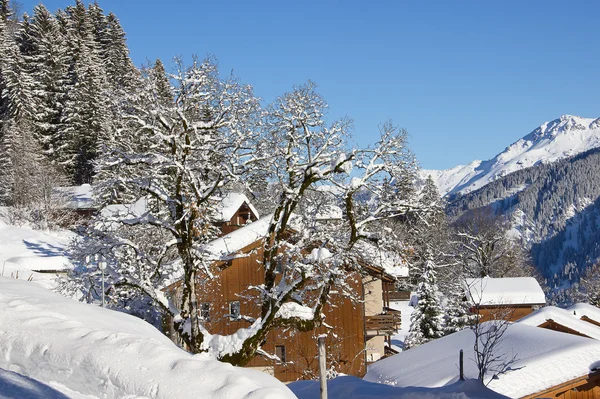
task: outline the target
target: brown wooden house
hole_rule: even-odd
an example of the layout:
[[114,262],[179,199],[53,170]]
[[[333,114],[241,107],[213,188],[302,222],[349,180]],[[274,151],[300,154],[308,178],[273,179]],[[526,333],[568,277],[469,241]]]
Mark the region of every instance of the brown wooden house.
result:
[[[389,309],[388,291],[393,291],[395,279],[380,267],[366,264],[366,275],[349,273],[346,280],[360,300],[354,301],[333,291],[331,301],[323,309],[326,327],[321,327],[309,332],[300,332],[290,329],[279,329],[271,331],[261,348],[268,354],[274,354],[282,361],[275,361],[272,357],[260,355],[253,359],[248,366],[272,374],[283,382],[314,378],[318,375],[317,338],[320,334],[327,334],[328,366],[340,372],[361,377],[365,374],[367,364],[386,355],[386,341],[390,341],[390,337],[400,326],[400,314]],[[235,215],[242,215],[250,221],[256,214],[247,201],[243,201],[228,221],[223,221],[223,232],[230,232],[209,244],[208,249],[231,255],[229,260],[218,262],[218,277],[197,286],[198,299],[204,324],[211,334],[231,335],[241,328],[250,326],[239,315],[255,317],[261,312],[254,298],[255,293],[248,291],[249,286],[263,284],[264,269],[259,261],[263,254],[263,238],[271,216],[249,223],[238,223]],[[180,296],[180,282],[165,288],[166,293],[173,298]]]

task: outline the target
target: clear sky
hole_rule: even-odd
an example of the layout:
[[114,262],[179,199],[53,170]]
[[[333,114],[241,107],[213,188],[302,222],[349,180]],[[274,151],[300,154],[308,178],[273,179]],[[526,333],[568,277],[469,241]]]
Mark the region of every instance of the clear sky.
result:
[[[361,146],[376,140],[378,124],[389,119],[409,131],[411,147],[423,168],[445,169],[477,159],[488,159],[544,122],[568,114],[590,117],[600,117],[600,2],[595,0],[403,1],[399,0],[381,1],[295,1],[97,0],[101,7],[116,14],[126,31],[133,61],[138,65],[158,57],[167,65],[174,56],[215,55],[223,73],[234,72],[242,81],[253,85],[256,94],[268,102],[298,84],[313,80],[330,105],[330,120],[346,115],[354,119],[356,142]],[[75,2],[66,0],[44,0],[44,4],[52,11]],[[20,0],[28,13],[40,1]]]

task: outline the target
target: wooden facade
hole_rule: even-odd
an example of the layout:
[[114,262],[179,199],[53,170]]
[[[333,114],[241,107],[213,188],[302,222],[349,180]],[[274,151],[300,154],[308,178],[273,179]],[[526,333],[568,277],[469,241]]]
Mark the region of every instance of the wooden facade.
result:
[[[349,273],[345,281],[353,288],[356,297],[363,300],[353,301],[332,289],[331,300],[323,308],[326,326],[307,332],[300,332],[293,329],[276,329],[270,332],[261,347],[266,353],[277,355],[282,361],[276,361],[260,354],[247,365],[272,374],[283,382],[304,379],[313,379],[318,376],[317,337],[321,334],[327,334],[327,365],[342,373],[362,377],[366,373],[367,355],[371,354],[371,361],[385,356],[385,341],[391,342],[390,336],[400,327],[400,312],[383,307],[389,304],[389,291],[394,291],[394,279],[381,269],[367,266],[368,276],[362,276],[357,273]],[[261,315],[256,291],[248,290],[249,286],[264,284],[264,267],[260,264],[263,254],[262,240],[258,240],[235,253],[247,254],[216,265],[219,269],[218,278],[196,284],[197,299],[204,325],[211,334],[230,335],[251,324],[234,315],[254,317]],[[251,218],[253,214],[248,212],[249,208],[245,203],[231,220],[235,223],[223,223],[222,232],[231,232],[242,227],[247,223],[237,223],[237,216],[247,216]],[[164,289],[167,295],[173,298],[181,297],[181,281]],[[369,281],[370,290],[365,289],[365,278]],[[164,327],[169,328],[173,325],[167,320]],[[366,315],[365,303],[369,308]],[[373,352],[381,352],[374,357]]]
[[540,392],[523,397],[523,399],[545,398],[568,399],[600,399],[600,371],[595,371],[587,375],[583,376]]

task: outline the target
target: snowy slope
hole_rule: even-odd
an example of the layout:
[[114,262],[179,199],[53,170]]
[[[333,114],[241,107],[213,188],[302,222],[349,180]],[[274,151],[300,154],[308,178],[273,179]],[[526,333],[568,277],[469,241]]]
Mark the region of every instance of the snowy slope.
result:
[[426,179],[429,174],[436,183],[441,195],[460,193],[467,193],[478,189],[500,177],[521,169],[527,168],[539,163],[548,163],[584,152],[590,149],[600,147],[600,118],[585,118],[568,115],[563,115],[558,119],[545,123],[521,139],[512,144],[492,159],[485,161],[476,161],[464,166],[459,166],[446,170],[421,170],[421,176]]
[[293,394],[281,383],[271,376],[254,370],[238,368],[211,359],[203,355],[191,355],[177,347],[165,336],[148,323],[129,315],[70,300],[26,281],[0,277],[0,368],[35,379],[73,398],[174,398],[249,398],[294,398]]

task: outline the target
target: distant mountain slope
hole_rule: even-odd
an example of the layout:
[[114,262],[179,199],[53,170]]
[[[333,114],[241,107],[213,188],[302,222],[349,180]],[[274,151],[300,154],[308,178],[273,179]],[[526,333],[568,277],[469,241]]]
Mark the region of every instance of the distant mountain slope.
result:
[[491,206],[496,213],[504,215],[511,220],[515,232],[519,234],[529,248],[536,267],[549,278],[552,285],[557,287],[570,285],[585,269],[600,259],[600,148],[596,148],[574,156],[548,164],[540,164],[503,176],[479,189],[466,194],[449,196],[448,214],[455,218],[470,210],[487,206]]
[[575,155],[600,146],[600,118],[585,118],[568,115],[563,115],[558,119],[545,123],[521,139],[507,147],[504,151],[487,161],[474,161],[467,165],[445,170],[425,170],[421,172],[424,178],[431,175],[439,189],[441,195],[464,194],[476,190],[497,179],[516,171],[542,163],[549,163]]

